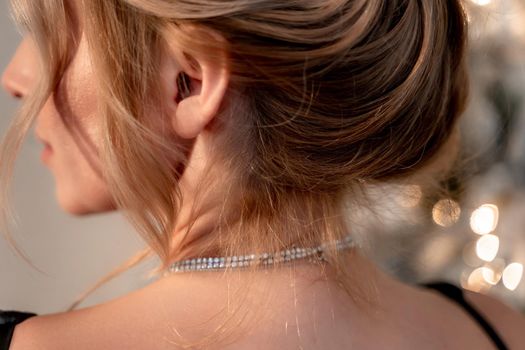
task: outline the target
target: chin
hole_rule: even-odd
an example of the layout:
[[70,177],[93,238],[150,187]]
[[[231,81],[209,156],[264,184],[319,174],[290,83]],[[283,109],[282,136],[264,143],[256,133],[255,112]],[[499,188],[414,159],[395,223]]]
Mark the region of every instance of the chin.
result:
[[78,216],[85,216],[95,214],[105,213],[114,211],[117,209],[115,204],[111,197],[93,193],[86,194],[78,193],[64,193],[57,190],[56,195],[59,206],[61,207],[63,211],[71,215]]

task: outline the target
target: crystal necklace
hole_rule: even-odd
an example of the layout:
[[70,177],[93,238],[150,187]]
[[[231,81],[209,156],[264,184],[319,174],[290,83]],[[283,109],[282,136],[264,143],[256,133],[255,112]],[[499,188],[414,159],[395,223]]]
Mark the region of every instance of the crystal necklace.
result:
[[269,253],[244,255],[223,257],[202,257],[178,261],[171,264],[168,268],[168,273],[178,273],[192,271],[203,271],[244,268],[257,265],[265,267],[278,264],[285,263],[301,259],[308,259],[308,261],[319,260],[325,260],[325,252],[328,248],[333,247],[338,251],[348,249],[357,245],[349,234],[343,239],[324,243],[317,247],[303,248],[293,247],[289,249],[273,253]]

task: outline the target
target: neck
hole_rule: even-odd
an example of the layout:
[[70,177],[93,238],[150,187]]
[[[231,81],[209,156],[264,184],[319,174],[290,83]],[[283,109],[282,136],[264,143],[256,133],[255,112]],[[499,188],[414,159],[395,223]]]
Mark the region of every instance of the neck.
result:
[[[305,192],[295,191],[291,188],[276,193],[271,184],[266,184],[260,179],[250,179],[243,181],[234,179],[228,164],[218,164],[217,157],[210,153],[210,146],[202,139],[197,138],[190,154],[188,164],[179,182],[183,201],[177,216],[177,221],[173,233],[172,254],[169,262],[198,257],[241,255],[280,251],[294,245],[298,247],[314,247],[322,243],[344,238],[349,232],[340,208],[341,194]],[[250,189],[245,183],[251,183]],[[244,174],[245,179],[251,174]]]

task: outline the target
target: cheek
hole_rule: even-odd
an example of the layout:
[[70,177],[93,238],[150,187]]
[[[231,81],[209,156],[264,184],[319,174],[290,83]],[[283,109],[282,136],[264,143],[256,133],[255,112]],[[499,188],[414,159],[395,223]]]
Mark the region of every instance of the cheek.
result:
[[64,210],[73,214],[79,215],[106,211],[114,209],[114,204],[103,177],[103,170],[98,155],[100,147],[100,121],[98,117],[98,97],[91,66],[85,47],[81,42],[77,53],[70,65],[55,95],[49,100],[38,119],[37,128],[52,148],[52,154],[46,163],[55,177],[57,199]]
[[55,179],[56,191],[57,198],[62,208],[67,212],[78,215],[108,211],[114,209],[114,205],[102,174],[100,163],[92,147],[85,142],[79,142],[61,122],[61,117],[57,112],[55,116],[57,121],[52,128],[48,129],[50,143],[52,147],[52,154],[46,162]]
[[56,105],[62,117],[64,124],[76,139],[86,147],[93,147],[97,150],[100,149],[100,119],[98,116],[99,98],[92,66],[88,52],[86,41],[82,38],[76,54],[62,80],[57,96],[58,96]]

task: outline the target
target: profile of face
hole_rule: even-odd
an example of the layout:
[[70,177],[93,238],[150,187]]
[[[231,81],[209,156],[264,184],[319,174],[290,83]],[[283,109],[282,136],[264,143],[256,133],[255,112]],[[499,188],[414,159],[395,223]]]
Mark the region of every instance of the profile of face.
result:
[[[97,112],[97,104],[98,100],[88,46],[83,35],[57,90],[49,97],[36,119],[35,128],[36,137],[43,143],[42,160],[55,177],[56,197],[61,207],[70,214],[80,215],[108,211],[114,209],[114,203],[103,178],[97,154],[99,150]],[[38,50],[30,35],[26,35],[2,76],[2,86],[14,97],[24,99],[36,84],[39,74]]]
[[[35,135],[43,143],[42,161],[54,175],[58,202],[65,211],[77,215],[105,212],[116,209],[116,205],[104,175],[104,168],[100,155],[103,148],[104,138],[101,128],[103,121],[99,112],[103,101],[94,61],[95,53],[91,49],[82,18],[77,14],[82,13],[82,1],[70,0],[70,6],[74,28],[70,28],[73,43],[67,66],[60,78],[60,82],[47,99],[35,120]],[[217,114],[227,89],[229,73],[221,59],[211,59],[205,54],[192,57],[194,66],[188,63],[183,52],[168,43],[167,48],[163,48],[159,65],[159,81],[162,91],[161,112],[147,111],[149,124],[160,137],[169,139],[170,145],[180,146],[188,160],[183,177],[177,178],[178,184],[187,189],[192,187],[198,178],[196,174],[206,161],[208,142],[213,139],[212,133],[205,130]],[[28,96],[39,81],[40,67],[38,45],[29,33],[22,42],[2,76],[2,86],[14,97],[22,99]],[[173,159],[171,154],[164,154],[175,170],[180,168],[181,159]],[[181,76],[186,76],[189,91],[181,91],[178,82]]]

